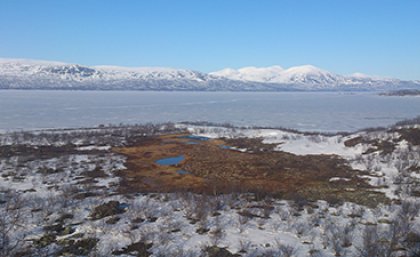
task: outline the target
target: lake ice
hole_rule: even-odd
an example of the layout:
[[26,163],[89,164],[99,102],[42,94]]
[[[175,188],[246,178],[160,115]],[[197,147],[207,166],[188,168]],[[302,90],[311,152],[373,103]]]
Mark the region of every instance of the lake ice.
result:
[[368,127],[389,125],[403,119],[412,118],[420,115],[420,97],[391,97],[379,96],[373,93],[277,92],[155,92],[129,91],[50,91],[30,90],[26,91],[12,90],[0,90],[0,130],[55,128],[70,128],[94,126],[101,124],[164,122],[169,121],[177,122],[182,121],[207,121],[221,123],[228,122],[235,125],[248,126],[248,125],[292,128],[309,131],[351,131]]

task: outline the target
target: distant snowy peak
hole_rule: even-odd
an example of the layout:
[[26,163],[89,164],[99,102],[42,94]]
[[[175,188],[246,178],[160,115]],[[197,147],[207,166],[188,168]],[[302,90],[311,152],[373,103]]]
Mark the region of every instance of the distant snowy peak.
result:
[[305,65],[301,66],[292,67],[283,71],[279,76],[277,82],[285,83],[298,84],[321,85],[325,86],[329,86],[334,85],[338,83],[342,80],[341,76],[336,75],[311,65]]
[[264,68],[252,67],[245,67],[237,70],[229,68],[224,69],[216,72],[208,73],[211,75],[236,80],[252,81],[261,82],[273,82],[276,78],[283,70],[283,68],[279,66],[273,66]]
[[237,69],[226,69],[210,73],[210,74],[227,78],[232,79],[249,81],[273,83],[292,84],[312,84],[335,83],[342,78],[338,76],[311,65],[305,65],[301,66],[298,66],[285,69],[279,66],[273,66],[260,68],[254,67],[248,67]]
[[260,67],[262,68],[252,67],[248,67],[237,69],[225,69],[210,73],[212,75],[222,77],[229,79],[253,82],[259,82],[283,85],[290,85],[290,87],[301,90],[378,90],[387,88],[390,89],[401,87],[420,87],[419,81],[402,81],[397,79],[383,78],[368,75],[361,73],[357,73],[347,76],[336,74],[319,68],[312,65],[303,65],[284,69],[280,66]]

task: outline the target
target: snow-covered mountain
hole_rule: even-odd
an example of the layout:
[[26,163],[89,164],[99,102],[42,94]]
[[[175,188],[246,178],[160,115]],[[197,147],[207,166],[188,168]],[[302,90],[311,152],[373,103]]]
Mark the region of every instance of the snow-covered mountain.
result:
[[31,60],[13,59],[0,59],[0,89],[68,89],[91,90],[140,90],[185,91],[189,90],[196,91],[253,91],[251,90],[264,91],[273,90],[270,85],[266,85],[262,83],[252,83],[228,79],[190,70],[180,69],[149,67],[134,68],[110,66],[95,66],[89,67],[76,64],[69,64],[58,62],[52,62]]
[[396,88],[405,88],[420,87],[420,83],[413,81],[404,81],[396,79],[380,78],[370,76],[360,73],[356,73],[349,76],[338,75],[321,69],[311,65],[304,65],[302,66],[297,66],[285,69],[279,66],[273,66],[264,68],[250,67],[241,68],[236,70],[229,68],[210,73],[210,75],[223,77],[225,78],[244,81],[248,81],[288,85],[292,88],[304,90],[388,90]]
[[238,69],[226,69],[208,74],[196,71],[181,69],[150,67],[133,68],[112,66],[86,66],[57,62],[17,59],[0,59],[0,89],[72,89],[95,90],[132,90],[215,91],[270,91],[305,90],[383,90],[420,88],[420,82],[376,78],[361,74],[354,74],[350,76],[343,76],[331,73],[310,65],[292,67],[287,69],[277,66],[263,68],[249,67]]

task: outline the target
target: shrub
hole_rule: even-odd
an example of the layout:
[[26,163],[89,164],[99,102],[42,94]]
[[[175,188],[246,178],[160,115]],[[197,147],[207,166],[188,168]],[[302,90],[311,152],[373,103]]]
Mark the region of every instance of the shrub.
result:
[[125,207],[124,209],[125,204],[122,204],[118,201],[110,201],[106,203],[95,207],[95,208],[91,214],[91,218],[95,220],[114,215],[124,213],[125,211]]

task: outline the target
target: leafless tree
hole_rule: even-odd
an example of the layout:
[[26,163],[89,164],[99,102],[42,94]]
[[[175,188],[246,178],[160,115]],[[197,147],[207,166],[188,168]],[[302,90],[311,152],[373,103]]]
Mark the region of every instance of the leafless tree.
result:
[[23,249],[24,241],[26,236],[24,232],[20,231],[24,218],[22,209],[24,205],[23,198],[17,192],[9,191],[5,192],[5,196],[6,202],[0,205],[0,256],[12,256],[17,253],[17,251]]
[[251,242],[250,241],[240,240],[239,243],[240,247],[239,252],[242,253],[246,253],[248,252],[251,245]]
[[378,239],[377,227],[375,226],[366,226],[363,233],[362,239],[362,243],[361,247],[360,247],[355,248],[359,251],[357,253],[358,255],[356,256],[365,257],[376,257],[379,251],[379,247],[377,243]]
[[249,220],[249,216],[248,215],[244,215],[240,214],[238,216],[238,220],[239,230],[241,234],[245,229],[245,227]]
[[224,232],[219,216],[216,216],[214,219],[214,223],[213,227],[210,232],[210,238],[212,245],[218,245],[223,238],[224,236]]
[[353,242],[353,233],[354,227],[353,227],[350,225],[346,225],[342,231],[340,238],[341,244],[342,247],[347,248],[351,246]]
[[296,254],[297,250],[296,248],[290,245],[286,245],[282,243],[278,240],[276,240],[276,245],[275,247],[279,250],[281,254],[280,256],[288,257],[292,257]]

